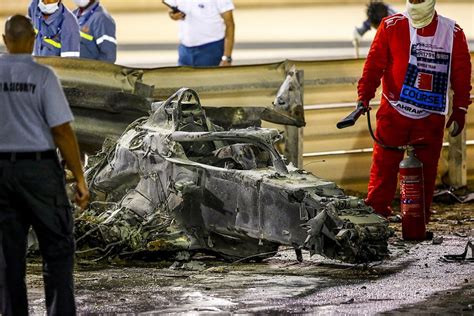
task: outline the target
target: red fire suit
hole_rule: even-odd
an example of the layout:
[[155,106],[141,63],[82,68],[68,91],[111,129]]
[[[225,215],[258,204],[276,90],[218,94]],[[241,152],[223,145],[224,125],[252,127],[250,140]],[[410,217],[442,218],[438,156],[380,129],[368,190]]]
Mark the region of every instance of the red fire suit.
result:
[[[378,29],[377,33],[370,49],[358,87],[358,99],[367,103],[373,98],[381,80],[383,85],[383,94],[380,107],[376,115],[377,121],[376,136],[384,143],[395,146],[404,145],[423,137],[426,146],[415,151],[417,156],[424,166],[425,212],[427,223],[430,217],[430,210],[437,172],[437,167],[443,140],[445,117],[436,113],[420,119],[413,119],[400,114],[388,101],[385,96],[398,101],[408,67],[410,43],[409,20],[403,14],[397,14],[383,20]],[[403,158],[403,152],[382,149],[379,145],[374,144],[373,160],[370,175],[366,203],[374,208],[377,213],[386,216],[392,215],[390,205],[393,199],[397,185],[397,178],[400,162]],[[453,107],[461,107],[466,109],[470,103],[470,86],[471,66],[469,50],[465,36],[461,28],[456,24],[454,32],[450,79],[453,92]],[[433,36],[436,31],[438,19],[437,13],[428,26],[417,30],[419,36]]]

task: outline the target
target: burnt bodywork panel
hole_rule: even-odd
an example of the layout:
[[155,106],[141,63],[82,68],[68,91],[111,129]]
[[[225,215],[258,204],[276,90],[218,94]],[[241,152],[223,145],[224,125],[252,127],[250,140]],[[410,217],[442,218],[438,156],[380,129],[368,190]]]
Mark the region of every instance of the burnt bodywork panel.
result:
[[335,184],[287,164],[273,146],[282,136],[275,129],[251,128],[225,131],[210,122],[201,106],[198,95],[192,90],[183,88],[164,102],[153,104],[153,112],[149,117],[138,120],[127,129],[117,143],[109,144],[96,157],[92,157],[87,172],[88,179],[96,200],[89,211],[79,218],[77,227],[78,245],[84,249],[100,249],[106,253],[112,249],[108,245],[120,245],[122,251],[208,250],[229,258],[267,257],[273,255],[282,244],[343,261],[356,263],[383,259],[388,254],[387,241],[391,233],[387,221],[377,215],[360,199],[348,196]]

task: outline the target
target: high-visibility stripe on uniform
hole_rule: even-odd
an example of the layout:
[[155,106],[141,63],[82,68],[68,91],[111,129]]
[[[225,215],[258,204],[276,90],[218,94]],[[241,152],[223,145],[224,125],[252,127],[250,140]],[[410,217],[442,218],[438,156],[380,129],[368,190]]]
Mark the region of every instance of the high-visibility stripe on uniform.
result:
[[99,45],[105,41],[107,41],[111,42],[115,44],[117,44],[117,42],[115,38],[107,35],[103,35],[103,36],[98,39],[97,39],[96,43],[98,44],[96,45]]
[[89,41],[93,41],[94,39],[94,37],[92,35],[85,33],[81,31],[80,34],[81,37]]
[[78,52],[61,52],[61,57],[78,57],[78,58],[80,57],[80,53]]
[[60,49],[62,47],[61,43],[60,43],[48,38],[43,38],[43,40],[44,42],[49,44],[56,48]]
[[[43,37],[42,39],[44,42],[49,44],[56,48],[60,49],[62,47],[61,43],[55,41],[47,37]],[[34,30],[36,35],[37,33],[38,35],[39,30],[35,28]]]

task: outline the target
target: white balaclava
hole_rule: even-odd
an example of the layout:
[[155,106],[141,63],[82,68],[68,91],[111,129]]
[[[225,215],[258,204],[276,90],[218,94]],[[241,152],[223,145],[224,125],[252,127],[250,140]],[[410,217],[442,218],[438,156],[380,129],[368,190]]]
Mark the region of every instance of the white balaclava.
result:
[[50,15],[56,12],[59,8],[59,2],[48,4],[46,4],[42,1],[44,0],[40,0],[38,3],[38,6],[40,10],[43,14]]
[[74,1],[78,7],[82,8],[86,7],[89,3],[91,1],[87,0],[74,0]]
[[412,4],[409,0],[407,0],[406,6],[409,17],[410,22],[413,27],[418,29],[426,26],[430,24],[434,16],[435,12],[435,6],[436,0],[425,0],[424,2],[416,4]]

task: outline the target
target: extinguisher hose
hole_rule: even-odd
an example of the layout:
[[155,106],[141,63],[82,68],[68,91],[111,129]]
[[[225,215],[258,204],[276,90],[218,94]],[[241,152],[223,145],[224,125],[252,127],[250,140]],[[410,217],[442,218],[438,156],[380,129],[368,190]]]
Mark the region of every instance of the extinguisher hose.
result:
[[407,149],[406,146],[393,146],[385,144],[376,137],[372,128],[370,113],[371,108],[368,108],[365,112],[367,116],[368,129],[371,136],[374,141],[380,146],[385,149],[390,150],[400,151],[404,151]]
[[370,134],[374,141],[381,147],[388,150],[403,151],[407,150],[413,147],[413,145],[408,145],[396,146],[388,145],[379,140],[375,135],[372,128],[371,122],[370,111],[370,107],[366,107],[360,100],[357,105],[355,110],[354,110],[347,116],[338,122],[336,125],[338,129],[343,129],[354,125],[361,115],[367,114],[367,118],[368,128]]

